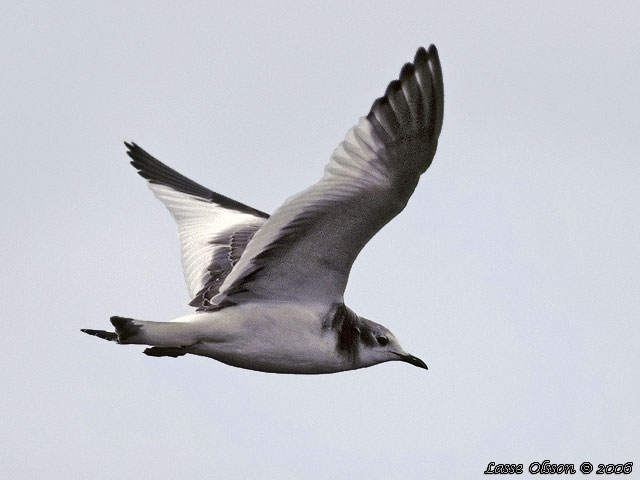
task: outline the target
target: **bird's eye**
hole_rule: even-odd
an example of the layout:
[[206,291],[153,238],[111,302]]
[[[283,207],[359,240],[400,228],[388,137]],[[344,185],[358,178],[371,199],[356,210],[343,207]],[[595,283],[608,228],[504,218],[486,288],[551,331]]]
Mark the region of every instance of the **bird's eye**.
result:
[[389,341],[387,337],[383,336],[377,336],[376,339],[379,344],[379,345],[383,346],[387,345]]

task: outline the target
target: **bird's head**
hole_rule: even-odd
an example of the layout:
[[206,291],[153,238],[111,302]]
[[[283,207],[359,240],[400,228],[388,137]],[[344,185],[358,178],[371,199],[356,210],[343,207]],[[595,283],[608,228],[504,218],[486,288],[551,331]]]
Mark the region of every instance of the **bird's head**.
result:
[[390,330],[383,326],[367,319],[360,317],[359,334],[359,342],[358,361],[363,366],[369,366],[389,361],[403,361],[424,369],[428,368],[424,361],[408,353],[404,350],[395,336]]

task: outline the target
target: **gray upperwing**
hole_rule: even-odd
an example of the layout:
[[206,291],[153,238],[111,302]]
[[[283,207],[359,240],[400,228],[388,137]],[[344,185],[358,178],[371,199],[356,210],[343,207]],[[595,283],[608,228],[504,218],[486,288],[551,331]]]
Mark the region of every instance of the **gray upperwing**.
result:
[[402,210],[416,187],[419,177],[430,165],[436,150],[443,117],[443,85],[440,65],[436,49],[433,45],[427,50],[419,48],[413,61],[402,68],[399,80],[391,81],[384,96],[374,102],[367,117],[362,117],[356,126],[348,131],[344,140],[335,150],[321,180],[309,188],[287,200],[254,235],[236,266],[228,275],[211,301],[213,308],[250,299],[300,301],[306,304],[315,303],[321,308],[341,302],[351,267],[359,252],[374,234]]

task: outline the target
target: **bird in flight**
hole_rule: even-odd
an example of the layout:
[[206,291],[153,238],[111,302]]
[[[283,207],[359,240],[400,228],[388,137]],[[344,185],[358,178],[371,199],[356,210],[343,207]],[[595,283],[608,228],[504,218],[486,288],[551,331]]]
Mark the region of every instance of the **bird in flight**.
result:
[[413,62],[404,64],[398,79],[390,82],[383,96],[375,100],[368,114],[360,119],[334,151],[320,181],[288,199],[271,215],[207,189],[163,164],[133,142],[126,144],[131,162],[178,224],[183,270],[195,313],[169,321],[155,322],[115,316],[110,318],[115,331],[82,329],[88,334],[120,344],[146,344],[145,355],[178,357],[189,354],[213,358],[228,365],[265,372],[303,374],[333,373],[367,367],[390,361],[403,361],[426,370],[425,362],[407,353],[387,327],[357,315],[345,305],[343,297],[351,267],[361,249],[381,228],[404,209],[421,176],[432,163],[442,125],[444,100],[441,66],[436,47],[418,48]]

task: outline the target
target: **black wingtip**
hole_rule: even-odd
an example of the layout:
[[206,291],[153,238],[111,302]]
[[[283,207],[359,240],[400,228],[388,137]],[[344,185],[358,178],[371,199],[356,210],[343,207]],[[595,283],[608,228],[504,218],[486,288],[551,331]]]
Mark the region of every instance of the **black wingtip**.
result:
[[435,58],[435,59],[439,64],[439,57],[437,47],[433,44],[431,44],[428,48],[428,52],[427,52],[429,57]]
[[428,50],[428,55],[429,59],[428,64],[430,70],[433,78],[433,85],[435,92],[436,112],[437,110],[436,119],[435,132],[436,136],[439,136],[441,131],[443,122],[444,100],[444,93],[442,69],[437,48],[432,43]]
[[407,63],[402,67],[398,80],[391,81],[387,87],[384,96],[375,100],[367,117],[372,124],[376,133],[384,143],[403,135],[428,128],[430,137],[435,149],[442,125],[444,100],[442,74],[438,53],[435,45],[430,45],[427,50],[421,46],[416,51],[413,63]]
[[[414,58],[414,64],[422,62],[426,62],[428,58],[428,54],[426,49],[422,46],[420,46],[417,50],[415,55]],[[432,44],[429,48],[431,48]]]
[[270,216],[264,212],[257,210],[246,205],[212,191],[193,181],[158,160],[134,142],[129,142],[125,141],[124,143],[127,148],[127,154],[131,159],[130,164],[137,169],[137,173],[151,183],[163,185],[171,188],[176,191],[197,197],[206,201],[216,203],[223,207],[243,213],[247,213],[262,218],[267,218]]
[[400,81],[398,80],[392,80],[388,85],[384,95],[386,97],[388,97],[396,92],[400,87]]
[[401,83],[409,77],[413,76],[414,74],[415,68],[413,63],[409,62],[408,62],[402,67],[399,78]]

